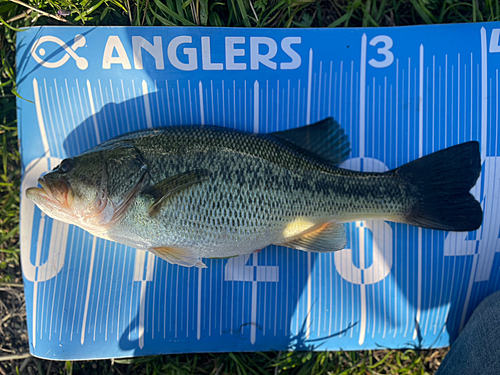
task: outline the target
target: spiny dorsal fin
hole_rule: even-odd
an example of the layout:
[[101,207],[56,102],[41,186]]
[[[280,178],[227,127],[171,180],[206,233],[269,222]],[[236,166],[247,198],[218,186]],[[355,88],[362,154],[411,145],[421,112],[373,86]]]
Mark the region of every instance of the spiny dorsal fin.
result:
[[348,158],[350,151],[350,144],[347,136],[344,131],[340,126],[333,118],[330,117],[313,124],[294,129],[272,133],[273,137],[281,141],[286,141],[291,145],[294,150],[313,158],[321,159],[331,165],[336,166]]
[[150,252],[172,264],[176,264],[187,267],[207,268],[207,266],[195,255],[193,251],[189,249],[170,247],[154,247],[149,249]]
[[153,197],[154,203],[149,207],[148,212],[149,216],[154,217],[160,212],[160,209],[164,201],[168,198],[184,189],[201,182],[205,181],[210,177],[211,173],[210,171],[203,169],[198,169],[196,170],[189,171],[173,176],[169,177],[158,183],[144,190],[143,194],[149,195]]
[[313,252],[331,252],[341,250],[346,246],[347,241],[345,229],[342,223],[327,223],[322,225],[317,229],[302,236],[294,240],[280,245],[296,249]]

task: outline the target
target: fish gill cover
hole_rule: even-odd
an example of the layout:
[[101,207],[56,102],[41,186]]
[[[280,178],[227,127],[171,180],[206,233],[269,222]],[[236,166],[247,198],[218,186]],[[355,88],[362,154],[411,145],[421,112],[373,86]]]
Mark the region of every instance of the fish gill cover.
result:
[[[500,287],[499,204],[498,80],[500,23],[365,29],[252,29],[121,27],[34,27],[17,35],[18,92],[25,100],[18,100],[19,133],[23,168],[21,212],[21,250],[31,351],[36,356],[54,359],[90,359],[187,352],[386,348],[445,346],[454,340],[479,302]],[[67,157],[75,156],[115,136],[135,130],[174,125],[211,124],[250,132],[267,133],[295,128],[324,119],[330,115],[340,123],[351,141],[351,157],[341,165],[345,168],[366,171],[388,171],[432,152],[471,140],[480,141],[482,173],[471,193],[482,203],[484,222],[478,231],[457,233],[430,230],[384,221],[365,221],[346,224],[347,246],[343,251],[324,254],[308,253],[274,245],[256,253],[228,259],[205,259],[206,269],[173,266],[149,253],[97,238],[77,227],[47,217],[23,193]]]

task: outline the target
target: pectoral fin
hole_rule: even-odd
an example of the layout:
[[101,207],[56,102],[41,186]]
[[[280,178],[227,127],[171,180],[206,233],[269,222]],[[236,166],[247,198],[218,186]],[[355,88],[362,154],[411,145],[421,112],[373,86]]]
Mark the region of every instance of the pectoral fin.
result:
[[148,249],[150,252],[172,264],[175,264],[187,267],[207,268],[207,266],[196,256],[192,250],[188,249],[179,248],[171,247],[156,247]]
[[316,229],[304,235],[289,242],[280,245],[301,250],[313,252],[331,252],[341,250],[346,246],[347,240],[344,226],[340,223],[327,223],[320,226]]
[[149,217],[154,217],[158,215],[163,204],[168,198],[181,191],[193,185],[207,180],[210,176],[210,171],[203,169],[198,169],[181,173],[181,174],[169,177],[158,183],[144,190],[143,194],[152,196],[154,199],[154,203],[149,207],[148,211]]

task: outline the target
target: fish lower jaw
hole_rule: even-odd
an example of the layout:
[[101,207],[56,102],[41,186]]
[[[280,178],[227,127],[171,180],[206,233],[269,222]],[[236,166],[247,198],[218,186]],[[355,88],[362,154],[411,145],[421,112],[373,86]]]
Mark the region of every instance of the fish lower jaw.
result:
[[56,199],[44,189],[36,187],[37,188],[28,188],[26,191],[26,197],[36,204],[42,211],[51,217],[54,217],[49,213],[53,211],[55,207],[58,210],[67,208],[62,205],[60,201]]
[[45,184],[40,188],[36,187],[32,188],[28,188],[26,191],[26,197],[31,200],[38,205],[42,205],[47,204],[54,205],[62,209],[69,209],[68,196],[68,190],[66,190],[57,195],[52,194]]
[[35,200],[37,197],[41,197],[48,200],[49,196],[45,189],[37,187],[31,187],[33,188],[28,188],[26,191],[26,197],[31,200]]

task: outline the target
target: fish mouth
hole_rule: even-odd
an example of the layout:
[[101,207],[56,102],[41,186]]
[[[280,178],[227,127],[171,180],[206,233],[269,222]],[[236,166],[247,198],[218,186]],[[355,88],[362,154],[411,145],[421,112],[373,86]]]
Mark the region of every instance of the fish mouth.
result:
[[41,186],[41,188],[37,187],[29,188],[26,191],[26,196],[32,200],[36,203],[40,201],[39,197],[40,198],[48,203],[54,204],[60,207],[65,208],[69,208],[68,195],[69,189],[68,184],[61,180],[54,181],[46,179],[43,177],[38,178],[38,182]]

